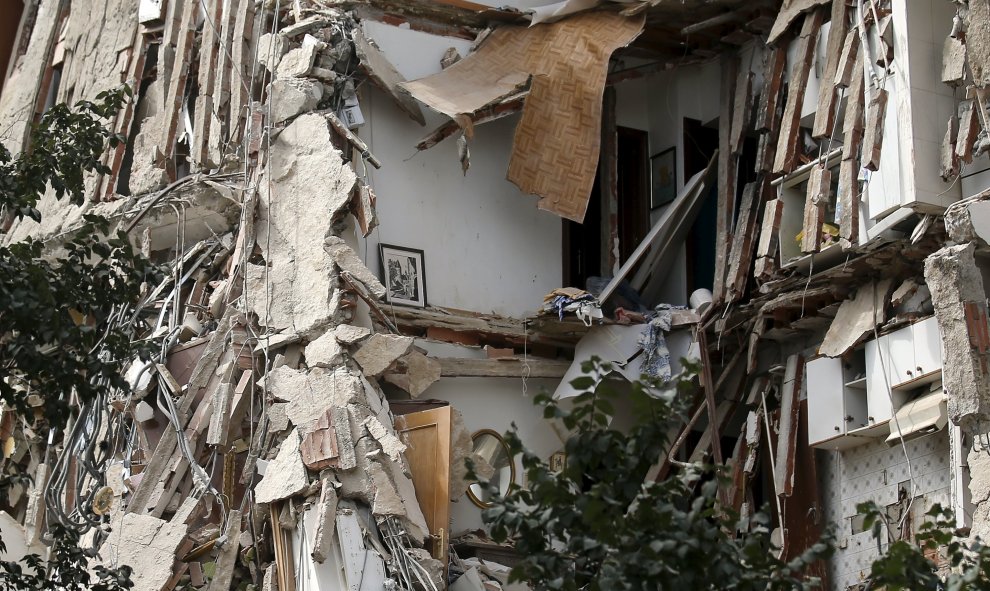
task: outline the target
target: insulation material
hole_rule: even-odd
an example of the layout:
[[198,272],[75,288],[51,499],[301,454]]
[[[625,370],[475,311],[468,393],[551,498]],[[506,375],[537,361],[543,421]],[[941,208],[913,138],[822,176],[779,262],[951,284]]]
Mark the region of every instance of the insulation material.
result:
[[643,18],[626,18],[613,13],[593,12],[581,14],[557,23],[538,25],[530,28],[507,26],[495,30],[476,52],[437,74],[400,85],[422,103],[467,125],[471,114],[520,90],[531,80],[531,87],[515,137],[507,178],[525,191],[540,196],[539,208],[582,223],[597,168],[601,141],[599,127],[608,61],[613,51],[632,42],[643,29]]

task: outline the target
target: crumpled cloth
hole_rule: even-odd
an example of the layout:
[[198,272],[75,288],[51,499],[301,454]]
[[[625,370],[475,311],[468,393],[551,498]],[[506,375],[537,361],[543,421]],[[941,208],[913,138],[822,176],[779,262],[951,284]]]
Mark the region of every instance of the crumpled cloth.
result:
[[671,379],[672,373],[670,362],[670,355],[664,335],[671,330],[672,310],[684,308],[667,304],[659,304],[649,316],[650,319],[639,338],[638,343],[643,349],[642,372],[647,375],[666,381]]
[[590,326],[594,319],[602,318],[600,305],[595,297],[587,292],[574,288],[558,288],[545,296],[543,308],[544,312],[556,312],[561,322],[567,312],[573,312],[585,325]]

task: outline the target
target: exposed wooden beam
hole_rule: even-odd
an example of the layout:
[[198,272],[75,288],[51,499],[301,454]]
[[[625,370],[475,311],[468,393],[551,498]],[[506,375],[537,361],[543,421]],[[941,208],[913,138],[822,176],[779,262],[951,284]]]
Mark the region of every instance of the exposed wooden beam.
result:
[[435,358],[441,363],[441,377],[492,377],[515,378],[525,377],[534,378],[562,378],[573,363],[567,360],[554,360],[531,357],[527,359],[515,358],[481,359],[459,358]]

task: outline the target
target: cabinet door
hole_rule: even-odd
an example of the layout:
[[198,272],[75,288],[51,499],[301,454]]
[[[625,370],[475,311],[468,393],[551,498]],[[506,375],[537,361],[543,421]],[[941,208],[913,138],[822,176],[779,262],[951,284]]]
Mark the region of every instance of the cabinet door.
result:
[[913,380],[918,377],[915,360],[915,348],[913,331],[911,327],[906,327],[885,336],[887,347],[883,352],[889,355],[888,367],[889,371],[888,379],[892,388],[896,388],[900,384]]
[[843,406],[843,376],[841,360],[825,357],[810,360],[806,365],[807,379],[806,379],[808,406],[807,416],[808,424],[809,444],[813,445],[828,440],[845,433],[845,412]]
[[885,364],[889,364],[890,357],[887,336],[883,336],[878,340],[871,340],[866,342],[865,350],[867,379],[867,401],[869,421],[871,425],[881,423],[888,420],[892,417],[890,398],[890,381],[884,376],[889,373],[889,367],[884,367]]
[[938,325],[934,316],[912,325],[912,329],[915,352],[915,369],[916,375],[926,375],[942,369],[942,341]]

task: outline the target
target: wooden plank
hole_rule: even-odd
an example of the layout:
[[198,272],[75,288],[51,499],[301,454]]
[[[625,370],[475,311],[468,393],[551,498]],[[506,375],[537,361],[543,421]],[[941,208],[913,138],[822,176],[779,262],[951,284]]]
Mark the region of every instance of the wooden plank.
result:
[[865,85],[864,68],[864,57],[863,52],[858,52],[854,68],[855,73],[848,88],[843,124],[843,160],[858,160],[858,154],[862,139],[864,122],[865,99],[864,94]]
[[787,360],[782,395],[780,421],[775,458],[775,489],[778,496],[790,497],[794,488],[794,476],[797,445],[797,436],[799,431],[800,397],[804,368],[804,361],[802,355],[791,355]]
[[866,111],[864,136],[863,141],[861,166],[873,171],[879,170],[884,132],[884,125],[888,100],[888,91],[882,88],[877,88],[873,93]]
[[859,51],[860,37],[858,33],[858,28],[854,26],[848,32],[842,47],[840,58],[838,62],[833,81],[836,86],[844,88],[850,86],[854,71],[858,75],[862,68],[857,69],[855,66]]
[[840,218],[840,238],[844,246],[857,245],[859,240],[859,225],[860,193],[858,180],[859,172],[859,148],[863,137],[865,89],[864,64],[864,52],[857,52],[848,89],[843,125],[843,153],[839,168],[839,176],[837,200],[841,209]]
[[234,70],[231,57],[236,20],[236,16],[239,12],[237,3],[224,1],[222,21],[221,21],[217,72],[214,81],[212,96],[214,103],[214,108],[219,115],[221,128],[220,138],[228,138],[230,125],[229,120],[230,89],[232,84],[239,85],[244,83]]
[[731,154],[738,156],[741,152],[751,112],[752,89],[754,76],[752,72],[746,68],[740,68],[734,91],[735,97],[731,122],[730,141]]
[[255,10],[253,2],[231,2],[231,6],[237,5],[231,51],[231,62],[230,67],[232,71],[230,80],[231,88],[229,115],[229,140],[233,142],[239,142],[245,129],[245,123],[250,115],[249,108],[250,100],[247,87],[242,81],[248,79],[246,69],[251,57],[250,47],[253,35],[253,25],[255,21]]
[[752,259],[753,246],[756,240],[756,222],[760,205],[759,194],[763,184],[762,179],[747,184],[744,188],[736,224],[732,239],[728,270],[726,301],[732,302],[741,299],[745,290],[749,274],[749,265]]
[[531,357],[525,360],[518,358],[479,359],[461,358],[435,358],[441,363],[441,377],[504,377],[563,378],[573,362],[566,360],[554,360]]
[[778,138],[773,173],[789,173],[799,164],[800,145],[799,138],[801,112],[810,73],[813,63],[817,38],[824,19],[824,10],[816,9],[805,16],[794,54],[794,59],[788,85],[788,94],[782,118],[780,134]]
[[959,160],[967,164],[971,163],[973,159],[973,145],[979,132],[979,126],[974,99],[967,99],[960,102],[958,106],[959,124],[955,149],[955,153]]
[[[475,126],[513,115],[522,111],[528,91],[508,97],[495,105],[489,105],[471,114],[470,118],[471,124]],[[439,127],[419,141],[416,145],[417,150],[421,151],[431,148],[449,137],[464,130],[458,121],[450,120]]]
[[295,572],[292,545],[287,533],[283,530],[280,518],[281,509],[278,503],[270,503],[270,516],[272,527],[272,536],[278,582],[277,591],[295,591]]
[[[130,134],[144,70],[149,46],[147,39],[142,33],[138,32],[136,38],[126,82],[134,94],[134,98],[126,102],[118,115],[115,132],[127,138]],[[123,142],[110,151],[109,159],[107,164],[110,170],[109,174],[102,177],[102,188],[94,197],[106,201],[111,199],[115,191],[123,160],[127,147],[127,142]]]
[[[170,160],[174,155],[178,126],[181,119],[182,108],[188,81],[188,74],[193,54],[196,25],[196,10],[199,2],[187,1],[183,7],[181,23],[178,29],[178,43],[176,48],[175,61],[167,85],[163,121],[162,134],[159,145],[159,151],[166,160]],[[170,178],[171,182],[176,179]]]
[[601,233],[600,252],[600,268],[605,274],[614,276],[618,274],[619,235],[618,230],[618,146],[616,110],[617,94],[615,87],[606,87],[603,97],[601,124],[601,146],[599,164],[599,187],[602,223],[599,229]]
[[801,248],[802,252],[807,253],[815,252],[820,249],[822,225],[825,220],[825,206],[828,202],[831,178],[831,171],[823,165],[813,167],[808,184],[804,213],[804,219],[802,227],[803,232]]
[[763,80],[764,80],[755,126],[757,132],[773,132],[779,129],[777,112],[783,88],[783,81],[787,55],[786,46],[767,49]]
[[207,591],[228,591],[231,586],[234,570],[238,560],[239,538],[241,530],[241,510],[231,509],[227,516],[227,527],[224,533],[225,542],[221,548],[216,563],[214,574],[210,581]]
[[783,207],[783,201],[778,199],[774,199],[766,202],[757,250],[757,257],[775,257],[777,254],[779,225],[782,217]]
[[830,137],[834,129],[838,102],[837,97],[837,89],[831,82],[835,77],[848,31],[848,18],[849,6],[845,0],[833,0],[830,20],[831,24],[826,47],[826,62],[825,67],[820,78],[819,99],[812,133],[814,138],[825,138]]
[[944,181],[948,182],[958,174],[960,168],[959,159],[955,152],[956,136],[956,119],[952,115],[947,122],[947,129],[941,146],[940,163],[940,175]]
[[704,391],[706,404],[708,411],[709,424],[713,431],[711,438],[711,447],[715,466],[722,466],[724,462],[721,449],[721,439],[719,429],[718,411],[715,399],[714,386],[711,373],[711,361],[708,348],[706,331],[702,329],[697,331],[702,360],[702,372],[701,381]]
[[730,233],[734,214],[737,160],[732,156],[730,147],[731,131],[731,119],[734,103],[734,87],[739,67],[739,54],[734,52],[730,54],[723,54],[721,65],[721,79],[719,131],[718,176],[718,189],[716,223],[716,252],[713,294],[713,302],[723,302],[725,295],[729,244],[728,237]]
[[853,159],[840,161],[839,168],[838,194],[837,199],[841,207],[840,222],[840,239],[844,241],[843,247],[858,245],[859,219],[859,190],[858,175],[859,169],[857,161]]
[[825,4],[830,0],[785,0],[778,14],[768,35],[767,43],[771,45],[776,44],[777,40],[783,37],[786,32],[802,13],[817,9],[818,6]]
[[[206,441],[207,445],[226,447],[228,442],[231,406],[234,394],[234,383],[225,381],[220,384],[213,392],[212,408],[207,433]],[[201,407],[207,405],[201,403]]]
[[210,137],[218,137],[211,132],[211,128],[216,119],[214,114],[215,100],[210,90],[214,88],[217,76],[217,66],[220,47],[221,32],[219,28],[221,24],[223,4],[222,0],[201,0],[205,20],[203,25],[199,53],[198,80],[198,95],[195,102],[195,113],[193,141],[190,151],[191,160],[203,170],[218,165],[210,159],[211,152],[218,152],[218,148],[211,150]]

